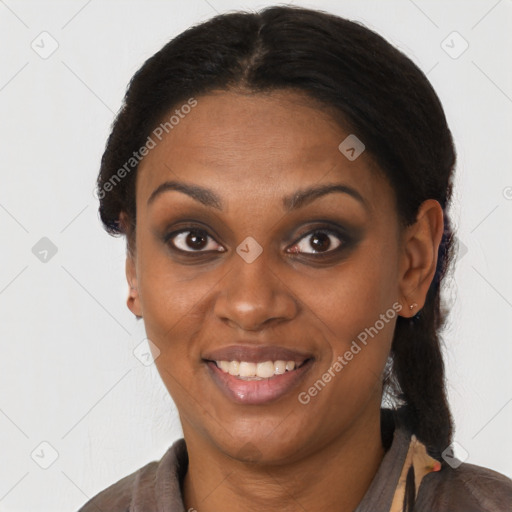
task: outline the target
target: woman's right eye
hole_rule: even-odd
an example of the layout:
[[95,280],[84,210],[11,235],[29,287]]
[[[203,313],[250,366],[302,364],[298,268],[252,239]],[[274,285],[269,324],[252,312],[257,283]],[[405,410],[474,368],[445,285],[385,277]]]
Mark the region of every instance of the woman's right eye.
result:
[[215,251],[216,252],[224,252],[225,250],[221,245],[217,244],[211,236],[204,229],[191,228],[190,228],[177,231],[170,234],[165,237],[165,240],[172,248],[182,252],[193,253],[199,253]]

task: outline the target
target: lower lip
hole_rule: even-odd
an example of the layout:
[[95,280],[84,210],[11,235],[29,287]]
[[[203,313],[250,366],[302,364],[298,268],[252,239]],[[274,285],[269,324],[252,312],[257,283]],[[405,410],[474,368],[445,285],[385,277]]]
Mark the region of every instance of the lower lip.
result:
[[299,368],[267,379],[257,380],[243,380],[222,371],[214,362],[208,361],[207,366],[214,381],[222,392],[230,399],[239,404],[254,405],[270,403],[277,400],[288,393],[302,381],[312,365],[314,359],[310,359]]

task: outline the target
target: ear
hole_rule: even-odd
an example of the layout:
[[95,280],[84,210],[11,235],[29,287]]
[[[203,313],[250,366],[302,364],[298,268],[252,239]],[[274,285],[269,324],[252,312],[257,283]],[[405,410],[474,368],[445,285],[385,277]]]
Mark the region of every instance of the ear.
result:
[[127,255],[125,268],[127,281],[129,286],[130,286],[129,293],[127,300],[127,305],[131,312],[138,318],[142,318],[142,309],[141,307],[138,286],[136,271],[136,267],[134,259],[132,255]]
[[411,317],[423,308],[428,290],[435,274],[438,257],[438,249],[442,238],[444,227],[443,211],[439,202],[433,199],[428,199],[421,204],[414,224],[405,228],[402,239],[402,253],[399,272],[399,283],[401,298],[400,302],[404,305],[400,316]]

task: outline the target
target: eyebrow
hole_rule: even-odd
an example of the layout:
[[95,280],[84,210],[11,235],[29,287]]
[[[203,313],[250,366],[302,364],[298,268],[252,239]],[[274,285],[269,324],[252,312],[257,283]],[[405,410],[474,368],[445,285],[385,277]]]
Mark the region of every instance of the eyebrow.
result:
[[365,200],[357,190],[345,184],[339,183],[327,183],[329,184],[318,185],[299,190],[289,196],[283,197],[283,207],[289,212],[302,207],[325,195],[336,192],[346,194],[352,197],[358,201],[368,210],[368,206]]
[[[283,197],[283,207],[288,212],[298,209],[325,195],[336,192],[347,194],[360,202],[368,210],[368,206],[365,200],[357,190],[345,184],[339,183],[328,183],[330,184],[315,185],[299,190],[290,195]],[[159,185],[151,194],[147,202],[148,206],[155,201],[157,197],[166,192],[172,190],[181,192],[187,195],[206,206],[215,208],[222,211],[223,207],[222,199],[212,190],[198,185],[175,181],[166,181]]]
[[211,190],[201,186],[175,181],[166,181],[159,185],[151,194],[147,202],[148,207],[157,197],[165,192],[172,190],[178,191],[188,195],[206,206],[215,208],[221,210],[223,209],[222,200]]

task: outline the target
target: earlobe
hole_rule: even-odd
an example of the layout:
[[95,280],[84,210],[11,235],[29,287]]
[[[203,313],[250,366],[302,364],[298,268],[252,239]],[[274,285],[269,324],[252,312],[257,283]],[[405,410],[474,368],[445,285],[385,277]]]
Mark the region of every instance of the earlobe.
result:
[[442,208],[438,201],[430,199],[423,202],[420,206],[416,220],[414,224],[406,228],[403,235],[402,252],[399,279],[399,284],[403,308],[400,316],[411,317],[417,314],[424,306],[428,290],[435,274],[437,263],[439,246],[443,235],[444,221]]
[[125,268],[127,281],[129,286],[129,293],[127,299],[127,305],[131,312],[138,318],[142,318],[142,311],[140,301],[136,272],[135,263],[132,256],[127,256]]

